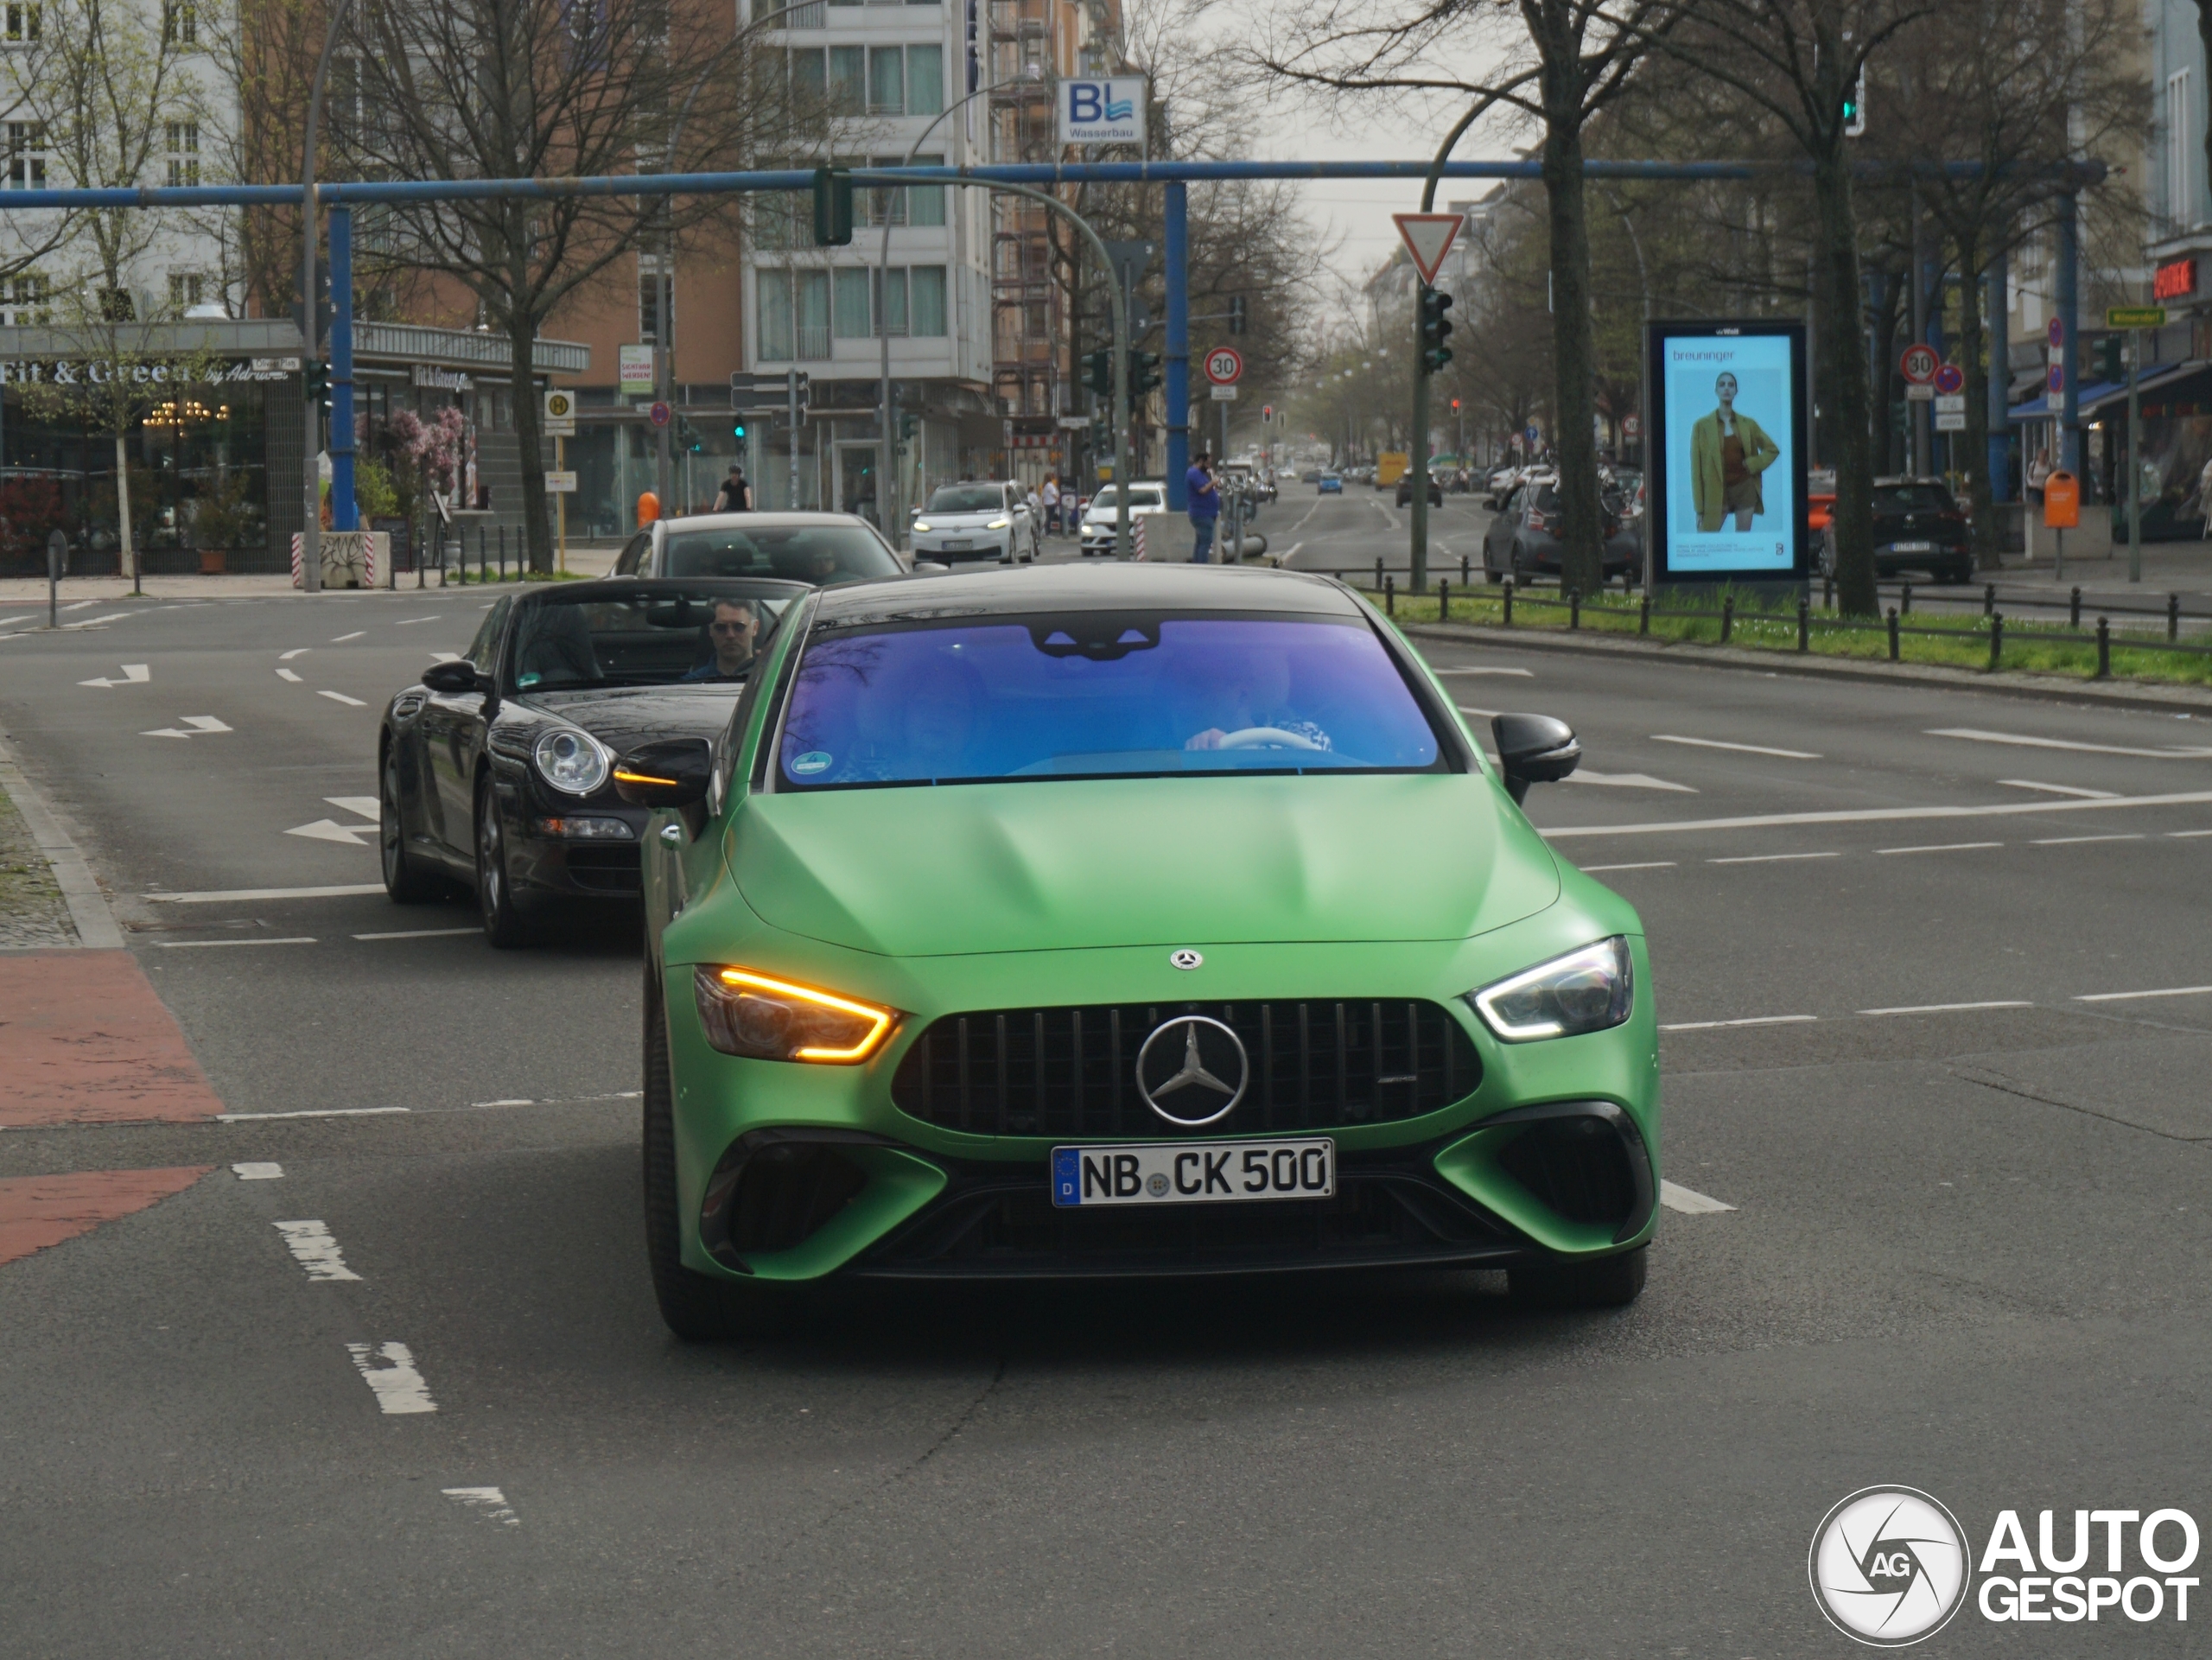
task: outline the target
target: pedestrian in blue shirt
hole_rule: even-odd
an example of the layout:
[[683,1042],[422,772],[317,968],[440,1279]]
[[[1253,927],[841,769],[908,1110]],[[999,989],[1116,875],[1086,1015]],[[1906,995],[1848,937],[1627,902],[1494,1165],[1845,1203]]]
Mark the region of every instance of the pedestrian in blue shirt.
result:
[[1220,495],[1213,479],[1208,454],[1201,449],[1186,474],[1187,512],[1196,536],[1192,563],[1208,563],[1220,509]]

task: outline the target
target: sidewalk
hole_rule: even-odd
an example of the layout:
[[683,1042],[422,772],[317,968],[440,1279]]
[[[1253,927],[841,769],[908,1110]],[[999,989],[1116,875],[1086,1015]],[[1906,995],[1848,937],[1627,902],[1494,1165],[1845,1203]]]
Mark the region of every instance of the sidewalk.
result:
[[[288,573],[204,575],[190,574],[148,576],[143,580],[143,598],[135,598],[127,576],[68,576],[58,584],[60,605],[200,601],[306,596],[293,586]],[[609,574],[624,543],[611,539],[602,543],[569,543],[566,567],[572,576],[599,577]],[[0,603],[13,611],[27,601],[43,607],[48,588],[44,576],[0,576]],[[402,594],[416,589],[415,573],[400,572],[397,589]],[[367,590],[332,589],[312,598],[359,597]],[[424,573],[425,587],[437,587],[436,571]],[[454,581],[458,572],[448,572],[448,582]],[[381,581],[377,591],[386,591]]]

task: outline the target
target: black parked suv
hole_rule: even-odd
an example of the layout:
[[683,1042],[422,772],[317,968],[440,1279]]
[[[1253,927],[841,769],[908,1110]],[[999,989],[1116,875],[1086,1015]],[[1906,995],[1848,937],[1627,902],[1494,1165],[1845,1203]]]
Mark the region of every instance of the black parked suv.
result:
[[[1411,472],[1401,476],[1396,487],[1395,505],[1401,508],[1410,505],[1413,487]],[[1443,506],[1443,489],[1440,482],[1433,474],[1428,480],[1428,494],[1431,505],[1439,507]]]
[[[1909,571],[1925,574],[1939,584],[1967,584],[1974,581],[1974,567],[1967,513],[1941,479],[1893,477],[1875,480],[1872,493],[1874,558],[1878,576],[1888,577]],[[1834,574],[1833,536],[1822,537],[1820,558],[1824,574]]]

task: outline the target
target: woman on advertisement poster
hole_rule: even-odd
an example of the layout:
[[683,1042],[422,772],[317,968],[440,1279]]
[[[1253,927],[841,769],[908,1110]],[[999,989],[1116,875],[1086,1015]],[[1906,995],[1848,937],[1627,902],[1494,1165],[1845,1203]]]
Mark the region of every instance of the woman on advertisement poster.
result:
[[1779,457],[1779,448],[1753,418],[1733,409],[1738,385],[1735,374],[1723,371],[1715,381],[1716,410],[1694,423],[1691,437],[1693,503],[1700,532],[1719,531],[1726,517],[1733,514],[1738,532],[1750,531],[1754,516],[1765,512],[1760,474]]

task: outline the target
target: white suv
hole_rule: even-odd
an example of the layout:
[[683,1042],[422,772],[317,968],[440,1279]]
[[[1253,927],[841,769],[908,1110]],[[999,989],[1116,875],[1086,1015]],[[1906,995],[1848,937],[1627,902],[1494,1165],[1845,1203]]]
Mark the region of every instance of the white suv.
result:
[[911,525],[911,546],[914,556],[950,564],[962,560],[993,558],[1009,563],[1037,558],[1043,529],[1029,508],[1024,487],[1010,481],[966,481],[938,487]]

